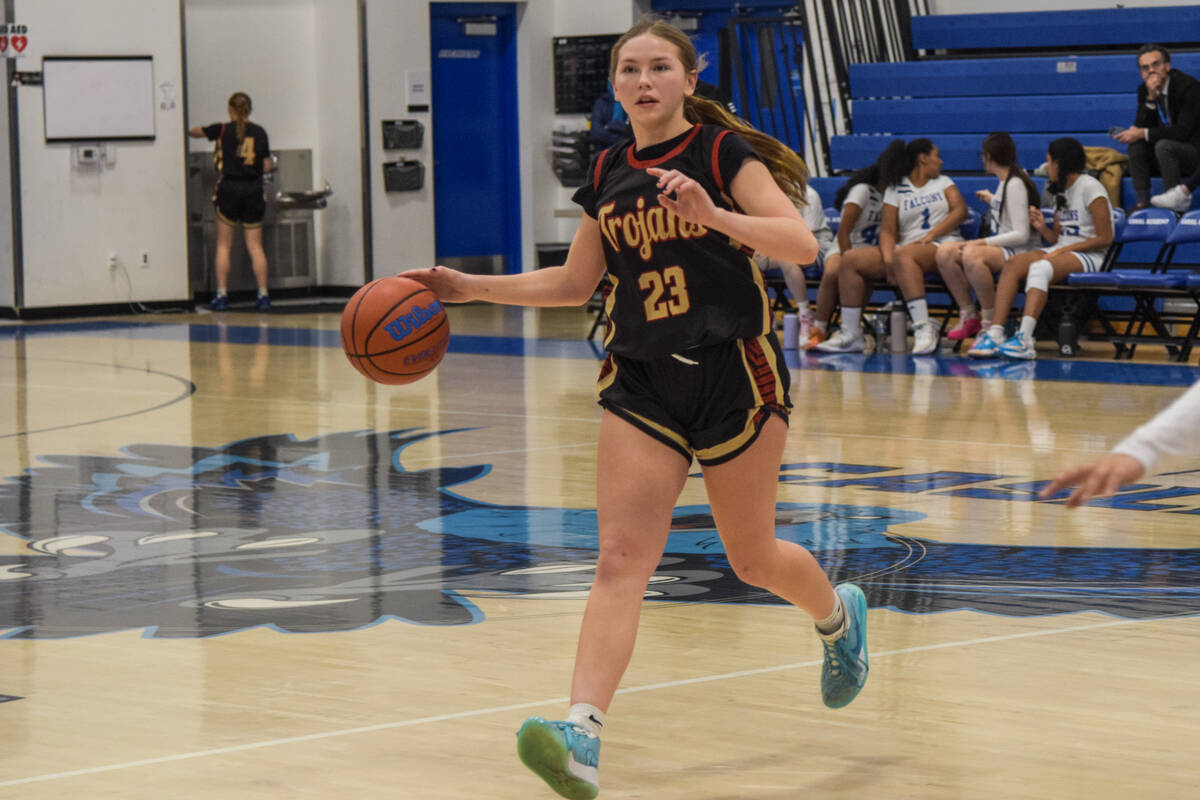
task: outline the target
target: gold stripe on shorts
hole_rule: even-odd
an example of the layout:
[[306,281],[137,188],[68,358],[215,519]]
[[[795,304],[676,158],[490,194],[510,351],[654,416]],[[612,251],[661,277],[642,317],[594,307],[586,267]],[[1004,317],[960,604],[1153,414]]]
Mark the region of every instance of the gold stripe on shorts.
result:
[[631,418],[635,419],[643,425],[659,434],[662,437],[674,443],[685,452],[692,453],[692,448],[684,437],[677,432],[670,429],[644,416],[631,411],[623,407],[617,407],[621,410],[618,416],[627,415]]
[[757,433],[757,428],[755,424],[756,416],[760,409],[756,408],[747,410],[747,417],[746,422],[741,432],[732,438],[713,447],[696,451],[696,457],[702,461],[709,461],[719,459],[745,446]]

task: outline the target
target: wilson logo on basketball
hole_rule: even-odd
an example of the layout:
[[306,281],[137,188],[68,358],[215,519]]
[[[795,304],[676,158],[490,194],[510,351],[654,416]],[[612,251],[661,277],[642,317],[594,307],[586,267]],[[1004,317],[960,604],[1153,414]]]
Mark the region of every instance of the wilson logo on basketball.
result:
[[423,325],[435,318],[442,309],[440,302],[435,300],[428,306],[414,305],[408,313],[403,314],[386,325],[385,329],[392,338],[398,342],[402,341]]

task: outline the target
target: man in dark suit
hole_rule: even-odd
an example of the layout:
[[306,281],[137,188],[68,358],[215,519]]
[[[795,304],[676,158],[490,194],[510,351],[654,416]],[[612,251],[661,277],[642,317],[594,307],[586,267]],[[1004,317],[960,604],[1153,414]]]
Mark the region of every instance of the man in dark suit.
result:
[[1200,82],[1191,76],[1170,67],[1170,55],[1162,46],[1147,43],[1139,50],[1138,65],[1144,82],[1138,89],[1138,108],[1134,125],[1116,134],[1114,138],[1129,146],[1130,171],[1137,200],[1136,209],[1150,206],[1150,176],[1156,174],[1161,175],[1166,189],[1171,190],[1200,166]]

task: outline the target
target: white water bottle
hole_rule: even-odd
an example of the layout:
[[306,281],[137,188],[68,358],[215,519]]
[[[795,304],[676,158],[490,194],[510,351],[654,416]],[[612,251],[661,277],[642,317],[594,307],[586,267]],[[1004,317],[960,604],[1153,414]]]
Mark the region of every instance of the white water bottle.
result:
[[902,353],[907,352],[908,341],[907,336],[907,314],[903,305],[897,304],[892,307],[890,315],[890,327],[891,347],[892,353]]
[[793,350],[798,349],[799,343],[799,321],[796,313],[786,313],[783,318],[783,348]]

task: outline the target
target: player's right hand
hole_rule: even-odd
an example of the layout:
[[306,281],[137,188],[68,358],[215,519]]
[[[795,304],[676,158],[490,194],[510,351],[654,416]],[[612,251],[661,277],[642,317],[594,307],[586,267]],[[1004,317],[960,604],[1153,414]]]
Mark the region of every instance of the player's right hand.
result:
[[398,277],[403,277],[411,279],[423,284],[433,291],[439,300],[446,302],[465,302],[476,299],[471,290],[471,276],[461,272],[442,266],[436,266],[430,269],[418,269],[398,273]]
[[1114,453],[1096,461],[1066,470],[1056,476],[1039,494],[1040,498],[1047,499],[1068,486],[1078,486],[1066,502],[1067,507],[1076,507],[1094,498],[1111,496],[1123,485],[1133,483],[1144,473],[1144,467],[1141,462],[1129,455]]

